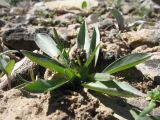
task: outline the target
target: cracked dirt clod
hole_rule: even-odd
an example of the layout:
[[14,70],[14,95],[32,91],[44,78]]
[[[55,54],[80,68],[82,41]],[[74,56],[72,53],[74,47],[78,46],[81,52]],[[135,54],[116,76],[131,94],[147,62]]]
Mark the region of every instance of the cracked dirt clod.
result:
[[139,46],[143,45],[147,45],[152,47],[160,44],[160,36],[159,38],[160,30],[158,29],[142,29],[138,31],[128,32],[123,34],[123,38],[127,41],[131,48],[133,49]]
[[[32,120],[30,119],[37,120],[53,120],[68,119],[72,120],[77,119],[82,119],[89,120],[94,119],[101,120],[106,119],[111,120],[116,119],[112,116],[113,112],[110,108],[108,108],[103,105],[95,98],[90,94],[87,92],[82,91],[79,93],[70,91],[66,92],[66,91],[63,93],[57,96],[54,92],[52,96],[48,94],[28,94],[30,93],[20,91],[20,90],[13,89],[9,91],[4,93],[4,97],[0,98],[0,120],[4,120],[4,118],[7,120]],[[115,119],[110,119],[110,118],[114,118]]]

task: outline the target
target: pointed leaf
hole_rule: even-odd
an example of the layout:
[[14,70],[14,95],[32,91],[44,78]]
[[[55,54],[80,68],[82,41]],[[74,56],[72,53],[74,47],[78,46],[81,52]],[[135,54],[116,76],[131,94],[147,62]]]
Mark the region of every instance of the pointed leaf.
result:
[[119,28],[119,29],[123,31],[125,29],[125,25],[123,16],[121,12],[119,10],[115,9],[111,9],[111,11],[112,15],[116,18]]
[[13,69],[15,65],[15,61],[14,60],[10,60],[7,64],[5,68],[5,72],[6,71],[8,75],[11,75]]
[[91,80],[100,81],[104,81],[113,80],[115,77],[107,73],[97,73],[89,75],[89,77]]
[[53,30],[55,38],[55,40],[60,51],[62,52],[63,48],[64,48],[64,45],[60,42],[60,38],[58,34],[56,29],[54,28]]
[[46,80],[40,80],[42,79],[38,80],[37,80],[29,83],[24,86],[24,89],[30,92],[36,93],[40,93],[43,92],[52,87]]
[[97,45],[97,46],[92,53],[87,61],[84,66],[85,68],[89,68],[87,67],[91,64],[95,57],[97,49],[99,48],[99,45]]
[[58,50],[57,45],[54,41],[49,35],[42,33],[38,33],[36,36],[35,41],[38,47],[44,52],[51,57],[54,57],[56,58],[62,53]]
[[127,56],[121,58],[112,63],[108,66],[105,68],[103,72],[107,72],[111,74],[127,69],[139,64],[150,58],[150,56],[148,54],[144,53],[138,53],[134,54],[131,54]]
[[[95,26],[93,33],[91,42],[90,47],[90,55],[92,53],[98,44],[100,44],[100,34],[97,26]],[[99,54],[99,48],[100,50],[99,46],[98,48],[95,55],[94,68],[96,66]]]
[[128,84],[127,83],[123,83],[111,80],[107,80],[109,81],[101,82],[99,81],[87,83],[85,84],[83,84],[81,85],[89,89],[99,92],[113,96],[126,97],[134,97],[141,96],[144,94],[142,93]]
[[45,81],[47,80],[41,80],[41,79],[31,82],[24,86],[24,89],[30,92],[37,93],[45,92],[54,90],[60,87],[70,81],[68,80],[67,80],[64,78],[58,78],[60,79],[51,80]]
[[61,79],[52,80],[48,81],[52,87],[51,87],[46,91],[52,91],[62,86],[70,81],[71,80],[67,80],[66,78],[59,78]]
[[57,61],[46,56],[34,53],[27,51],[22,51],[22,54],[29,58],[30,59],[34,62],[35,62],[40,65],[53,71],[59,72],[60,73],[65,74],[65,67],[61,64],[57,62]]
[[87,8],[88,4],[87,1],[83,1],[81,6],[83,9]]
[[160,120],[160,116],[149,116],[147,115],[143,116],[139,116],[135,111],[131,110],[130,111],[131,114],[135,120]]
[[150,101],[149,105],[146,107],[144,109],[139,115],[141,117],[145,116],[146,115],[152,111],[156,106],[156,105],[155,101]]
[[81,25],[80,30],[78,35],[77,44],[77,48],[84,48],[86,51],[87,54],[89,52],[90,42],[88,33],[88,29],[85,20]]
[[0,58],[0,67],[1,71],[5,74],[7,74],[7,71],[5,69],[9,61],[10,60],[8,56],[4,55],[1,55]]
[[73,69],[67,68],[65,71],[66,75],[67,75],[69,80],[72,80],[74,77],[75,79],[76,73]]

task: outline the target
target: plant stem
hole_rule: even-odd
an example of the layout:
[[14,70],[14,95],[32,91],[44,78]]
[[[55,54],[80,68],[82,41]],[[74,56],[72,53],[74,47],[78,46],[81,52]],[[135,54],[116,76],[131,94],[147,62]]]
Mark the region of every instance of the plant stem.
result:
[[145,108],[144,109],[140,114],[139,116],[143,117],[144,116],[152,111],[156,106],[156,104],[154,100],[151,100],[148,106]]
[[11,80],[9,75],[7,75],[8,84],[8,88],[11,89]]

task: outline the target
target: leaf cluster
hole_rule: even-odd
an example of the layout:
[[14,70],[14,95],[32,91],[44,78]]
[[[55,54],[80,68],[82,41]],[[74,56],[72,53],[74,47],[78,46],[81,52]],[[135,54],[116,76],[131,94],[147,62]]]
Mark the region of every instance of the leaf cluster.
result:
[[93,34],[91,40],[89,39],[88,30],[87,26],[85,20],[81,25],[76,44],[77,48],[84,49],[86,52],[87,56],[87,60],[83,65],[79,59],[79,64],[78,66],[72,63],[68,53],[71,51],[67,51],[62,43],[60,43],[59,36],[56,30],[54,30],[54,41],[49,35],[45,34],[40,34],[40,33],[36,35],[35,42],[38,46],[45,54],[46,55],[43,55],[35,53],[28,51],[21,51],[23,55],[24,55],[33,61],[40,65],[53,71],[55,71],[63,75],[61,78],[50,80],[44,80],[40,79],[33,81],[29,83],[27,82],[23,85],[23,89],[27,90],[31,92],[44,92],[54,90],[62,86],[62,85],[69,84],[78,88],[79,86],[82,87],[105,94],[113,96],[126,97],[130,97],[143,96],[144,94],[139,91],[125,82],[121,82],[114,79],[116,78],[112,75],[115,73],[132,67],[138,64],[143,62],[151,56],[146,55],[148,54],[143,53],[131,54],[127,56],[121,58],[117,60],[108,66],[102,71],[100,73],[96,73],[96,68],[99,55],[100,46],[99,48],[100,40],[100,34],[97,26],[94,27]]

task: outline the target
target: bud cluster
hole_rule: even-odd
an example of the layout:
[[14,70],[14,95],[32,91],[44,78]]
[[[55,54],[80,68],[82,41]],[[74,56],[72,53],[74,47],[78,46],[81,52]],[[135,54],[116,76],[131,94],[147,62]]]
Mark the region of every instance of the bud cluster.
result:
[[79,57],[80,61],[82,64],[86,62],[86,51],[84,49],[80,48],[76,48],[72,53],[72,59],[71,60],[76,64],[78,64],[78,59]]

